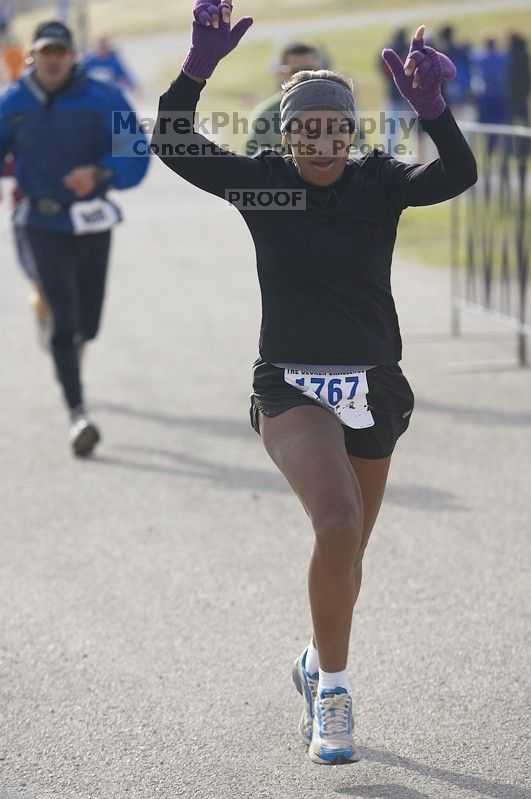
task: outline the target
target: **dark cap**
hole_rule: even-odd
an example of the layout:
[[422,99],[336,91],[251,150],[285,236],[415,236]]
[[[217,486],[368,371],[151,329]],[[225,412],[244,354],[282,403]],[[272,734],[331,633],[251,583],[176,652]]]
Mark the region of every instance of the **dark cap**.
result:
[[35,31],[33,36],[32,47],[35,51],[51,45],[62,46],[70,50],[74,49],[73,37],[69,28],[60,21],[48,21],[40,24]]

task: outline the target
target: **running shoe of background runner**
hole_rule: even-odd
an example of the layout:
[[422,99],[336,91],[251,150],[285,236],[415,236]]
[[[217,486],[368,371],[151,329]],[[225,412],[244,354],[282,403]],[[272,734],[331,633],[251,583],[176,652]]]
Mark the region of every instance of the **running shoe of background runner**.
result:
[[309,746],[312,736],[314,704],[317,691],[318,679],[318,673],[311,675],[307,672],[305,666],[308,647],[296,659],[292,668],[292,677],[296,688],[303,698],[303,709],[299,724],[299,732],[301,739]]
[[332,689],[323,689],[319,691],[315,699],[312,735],[309,751],[310,759],[316,763],[326,765],[338,765],[351,763],[359,761],[361,757],[354,744],[353,735],[353,726],[352,697],[344,688],[339,687]]
[[71,411],[70,445],[74,455],[82,457],[90,455],[101,438],[99,430],[87,417],[84,407],[81,405]]

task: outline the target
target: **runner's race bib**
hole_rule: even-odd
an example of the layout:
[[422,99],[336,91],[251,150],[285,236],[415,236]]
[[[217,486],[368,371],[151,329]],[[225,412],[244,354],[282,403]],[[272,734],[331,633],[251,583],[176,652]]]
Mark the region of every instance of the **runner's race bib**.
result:
[[367,397],[368,387],[366,371],[356,372],[346,372],[324,373],[304,371],[286,368],[284,372],[284,378],[287,383],[293,386],[312,399],[316,400],[335,413],[342,424],[354,429],[361,429],[370,427],[374,425],[374,419],[368,407]]
[[102,198],[96,198],[89,201],[79,201],[72,204],[70,208],[70,214],[72,222],[74,234],[79,235],[93,234],[108,231],[120,220],[120,214],[117,208],[110,202]]

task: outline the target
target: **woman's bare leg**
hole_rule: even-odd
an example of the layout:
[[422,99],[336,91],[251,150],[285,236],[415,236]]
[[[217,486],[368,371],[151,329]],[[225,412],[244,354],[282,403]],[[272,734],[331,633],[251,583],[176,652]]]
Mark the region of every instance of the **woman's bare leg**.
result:
[[348,456],[345,449],[343,430],[338,421],[326,410],[309,406],[300,406],[273,418],[260,414],[260,428],[266,450],[294,488],[311,520],[315,533],[315,542],[310,564],[308,582],[314,632],[314,641],[319,652],[321,669],[328,672],[338,672],[346,667],[352,613],[361,587],[363,554],[378,515],[384,494],[391,458],[373,460]]
[[360,487],[363,499],[364,515],[363,538],[360,555],[355,568],[355,588],[354,605],[357,600],[361,586],[362,574],[362,561],[363,555],[380,510],[384,494],[392,456],[382,459],[363,459],[349,455],[349,459],[354,470]]
[[[361,586],[363,557],[364,552],[379,512],[383,498],[390,465],[391,457],[383,459],[364,459],[348,456],[356,475],[362,496],[364,515],[362,543],[354,564],[354,582],[352,602],[353,609],[358,599]],[[315,596],[315,602],[319,604],[320,596],[312,581],[312,575],[314,568],[314,560],[318,556],[317,547],[314,547],[309,572],[309,582],[310,602]],[[323,670],[330,671],[322,665],[323,661],[317,640],[317,636],[314,632],[314,644],[319,652],[320,663]]]
[[261,435],[268,454],[285,476],[299,497],[312,523],[315,534],[315,543],[310,566],[309,579],[310,601],[314,631],[322,670],[329,672],[340,672],[346,667],[352,615],[356,592],[355,567],[362,551],[364,523],[362,495],[356,474],[345,449],[343,428],[337,419],[327,410],[311,406],[299,406],[272,418],[260,414]]

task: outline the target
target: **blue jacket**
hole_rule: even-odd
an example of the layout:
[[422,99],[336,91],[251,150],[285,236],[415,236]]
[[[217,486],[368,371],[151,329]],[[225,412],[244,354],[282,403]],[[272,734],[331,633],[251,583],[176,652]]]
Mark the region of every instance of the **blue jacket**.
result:
[[509,61],[507,53],[496,50],[486,50],[476,53],[475,62],[476,75],[481,79],[479,96],[497,97],[501,99],[505,99],[508,92],[508,71]]
[[96,79],[104,81],[109,81],[133,90],[136,86],[136,82],[115,51],[111,51],[107,56],[101,56],[96,53],[88,54],[83,61],[83,66],[88,74]]
[[[88,200],[105,195],[109,188],[126,189],[139,184],[146,174],[149,162],[147,155],[133,155],[131,134],[125,131],[113,134],[113,111],[134,114],[122,93],[114,86],[91,79],[80,65],[76,65],[69,83],[51,98],[41,89],[30,70],[0,95],[0,164],[9,152],[16,158],[15,176],[24,195],[32,201],[22,222],[26,226],[62,231],[73,231],[68,207],[78,199],[63,183],[63,177],[75,167],[98,164],[112,172],[109,179],[97,185],[93,193],[82,200]],[[139,131],[134,138],[145,143],[145,135]],[[139,151],[147,152],[147,147],[143,146]],[[54,206],[61,207],[53,212]]]

